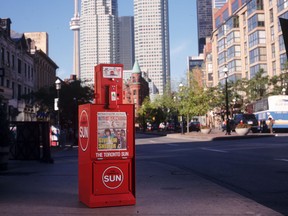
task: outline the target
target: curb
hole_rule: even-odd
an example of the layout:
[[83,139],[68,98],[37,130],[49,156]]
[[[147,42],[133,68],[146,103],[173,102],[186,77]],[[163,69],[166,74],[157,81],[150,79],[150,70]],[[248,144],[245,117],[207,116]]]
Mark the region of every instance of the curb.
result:
[[174,134],[167,134],[167,137],[176,138],[181,138],[190,139],[188,138],[194,139],[206,141],[212,141],[229,140],[246,139],[262,138],[267,137],[273,137],[278,136],[274,134],[260,135],[247,135],[243,136],[235,135],[225,135],[209,134],[206,136],[200,136],[196,134],[194,136],[189,134],[188,135]]

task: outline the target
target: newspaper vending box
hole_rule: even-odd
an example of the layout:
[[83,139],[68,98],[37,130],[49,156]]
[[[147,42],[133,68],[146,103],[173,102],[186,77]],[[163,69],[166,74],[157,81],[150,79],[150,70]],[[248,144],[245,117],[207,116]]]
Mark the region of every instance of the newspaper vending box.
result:
[[135,191],[135,152],[134,105],[128,104],[122,104],[122,77],[123,65],[107,64],[100,64],[95,67],[95,104],[88,104],[80,105],[78,110],[79,114],[79,197],[80,201],[90,207],[97,207],[131,205],[136,204]]

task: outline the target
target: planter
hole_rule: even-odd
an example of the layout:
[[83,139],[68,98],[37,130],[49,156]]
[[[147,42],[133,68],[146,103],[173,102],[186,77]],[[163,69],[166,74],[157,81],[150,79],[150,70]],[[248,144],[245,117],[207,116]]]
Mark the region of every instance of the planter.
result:
[[8,166],[8,163],[10,151],[10,146],[0,146],[0,171],[3,170],[7,170]]
[[209,134],[211,132],[211,128],[206,128],[204,129],[200,129],[201,133],[205,134]]
[[248,134],[250,130],[250,128],[235,128],[235,132],[239,135],[244,136]]

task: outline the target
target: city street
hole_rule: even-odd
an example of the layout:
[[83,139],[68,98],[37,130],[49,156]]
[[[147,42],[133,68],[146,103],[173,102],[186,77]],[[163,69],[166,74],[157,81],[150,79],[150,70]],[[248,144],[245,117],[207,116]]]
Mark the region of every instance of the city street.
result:
[[142,139],[137,141],[138,145],[150,143],[154,145],[144,145],[137,149],[138,160],[147,160],[167,166],[176,167],[181,171],[175,175],[183,176],[191,174],[195,174],[235,192],[240,194],[276,211],[288,215],[288,144],[287,137],[280,133],[280,136],[274,137],[251,139],[241,139],[235,140],[204,142],[191,142],[189,138],[172,140],[166,137]]
[[60,150],[53,151],[54,164],[47,164],[36,161],[12,161],[8,171],[0,173],[0,203],[1,215],[30,215],[146,215],[175,215],[179,216],[188,215],[263,215],[271,216],[288,215],[288,150],[287,137],[283,136],[271,137],[260,137],[252,139],[219,140],[215,141],[200,141],[196,138],[179,135],[172,138],[168,136],[157,136],[141,134],[136,136],[136,206],[131,206],[100,208],[88,208],[79,201],[78,197],[77,148],[66,147]]

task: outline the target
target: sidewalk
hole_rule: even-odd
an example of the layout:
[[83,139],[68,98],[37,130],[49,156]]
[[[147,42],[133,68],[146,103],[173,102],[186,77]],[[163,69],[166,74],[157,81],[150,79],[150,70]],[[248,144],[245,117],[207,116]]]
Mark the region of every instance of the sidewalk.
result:
[[231,135],[225,135],[226,132],[218,129],[212,129],[210,133],[208,134],[204,134],[200,132],[195,132],[195,131],[187,133],[182,134],[180,133],[167,133],[167,137],[176,138],[191,138],[196,139],[200,141],[205,141],[224,140],[245,139],[256,138],[270,137],[277,136],[277,134],[261,133],[254,133],[250,132],[245,136],[238,135],[236,132],[231,132]]
[[173,215],[177,216],[192,215],[211,216],[215,215],[219,216],[238,215],[276,216],[280,214],[270,209],[240,195],[200,177],[200,176],[189,173],[176,167],[165,166],[152,160],[147,159],[147,156],[138,156],[136,159],[136,206],[131,206],[100,208],[90,209],[78,201],[78,176],[77,172],[78,164],[77,148],[65,148],[61,150],[53,152],[54,164],[41,163],[37,161],[11,161],[8,172],[0,172],[0,216],[40,216],[51,215],[55,216],[62,215],[77,215],[100,216],[111,215],[115,216],[138,215],[144,216]]

